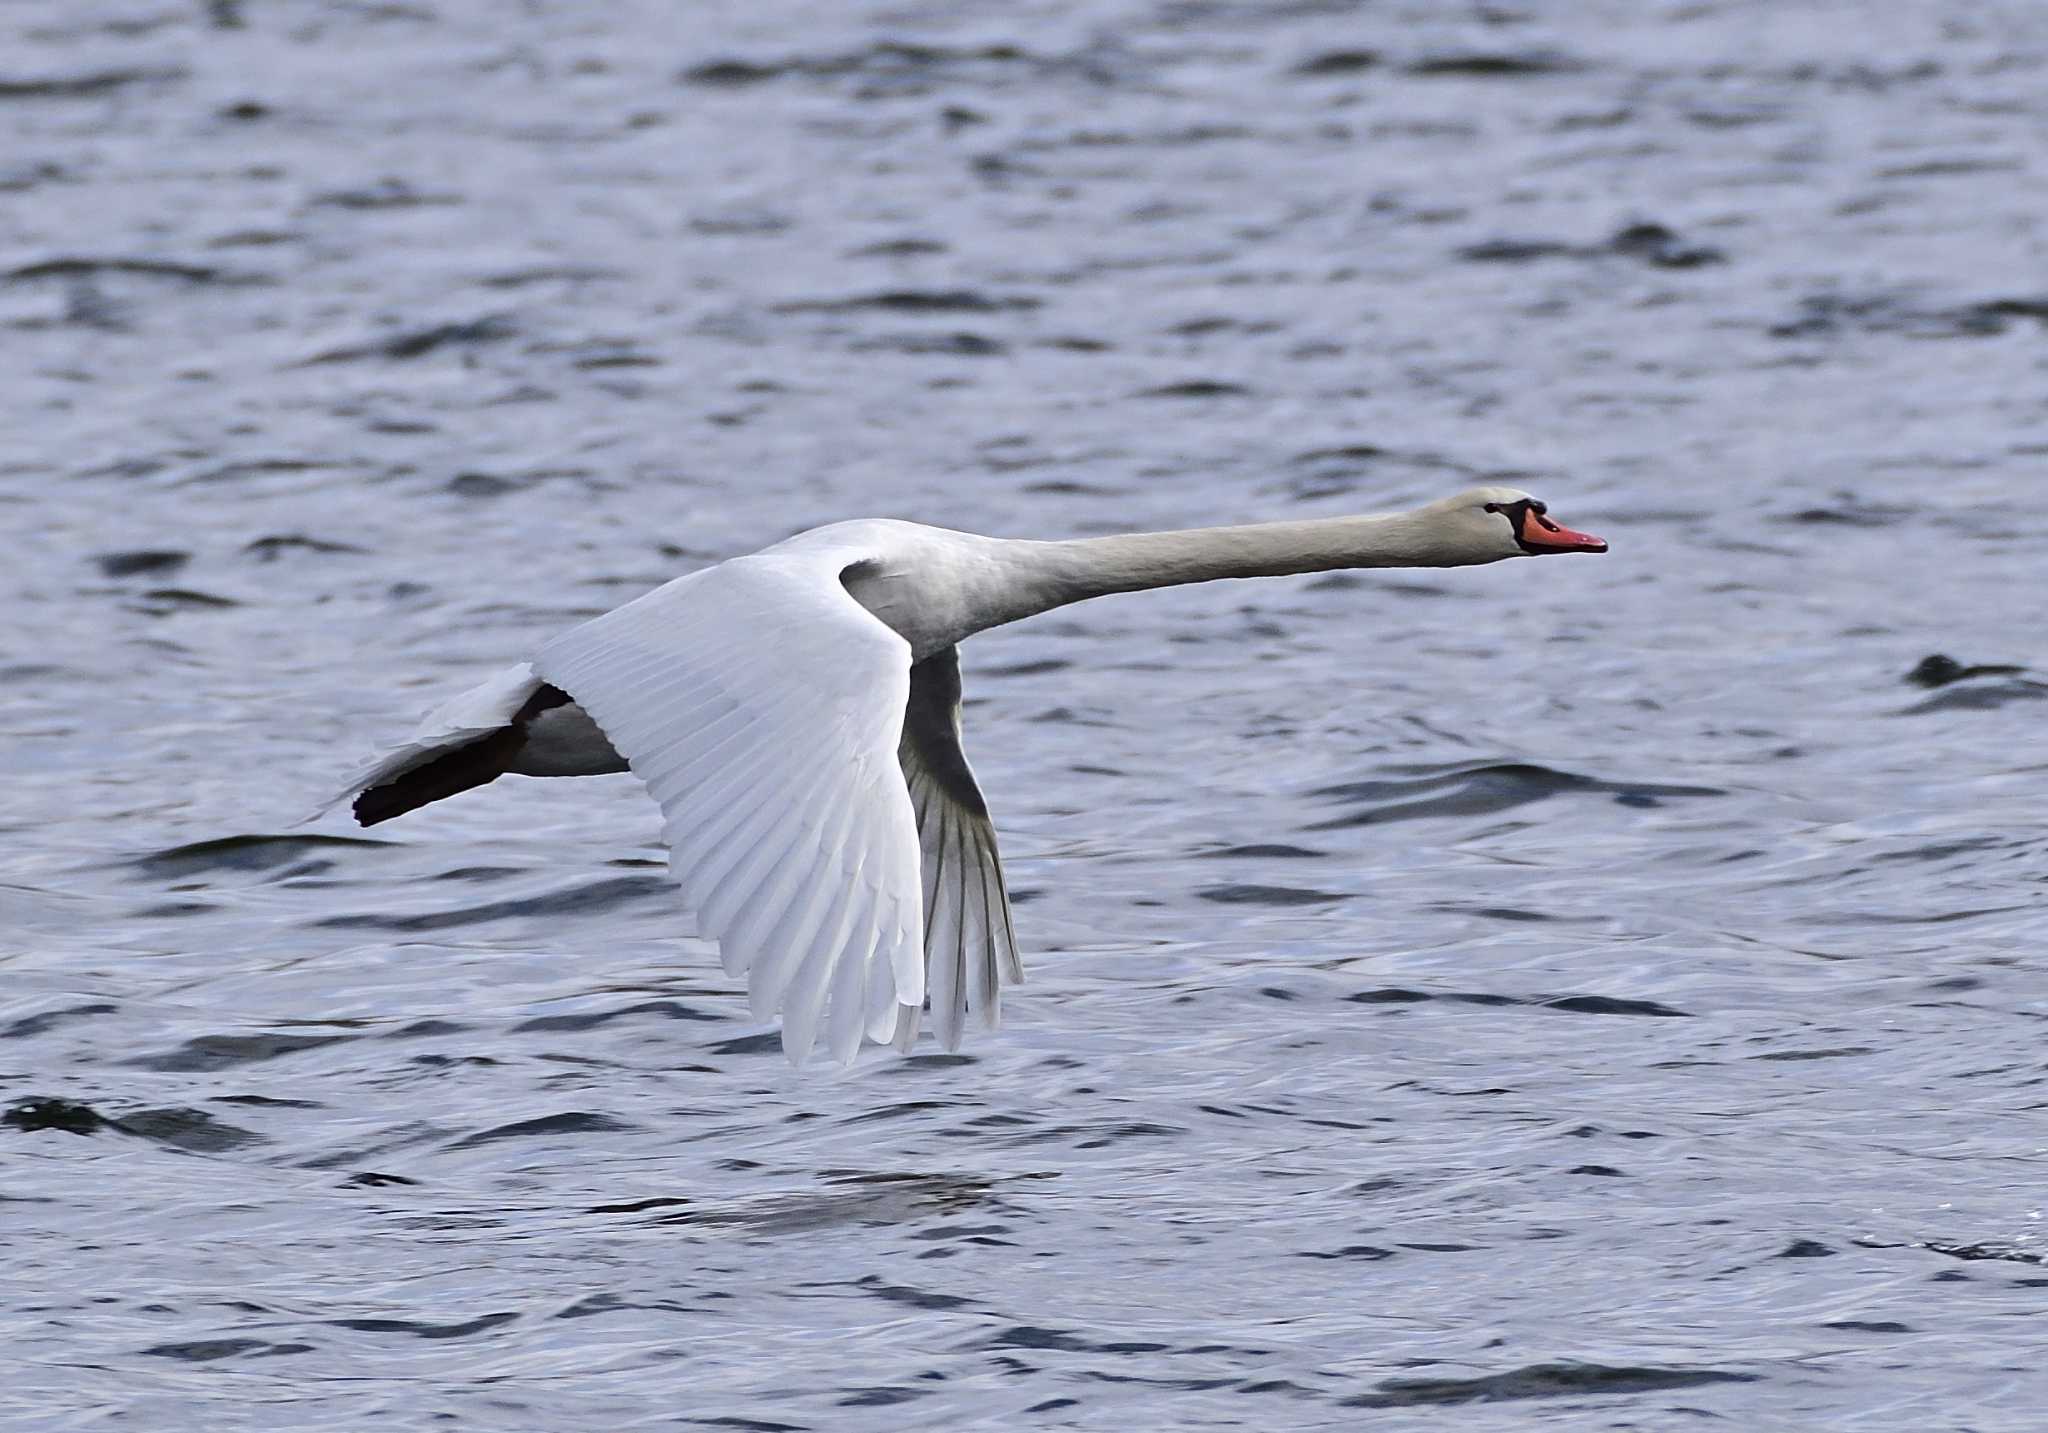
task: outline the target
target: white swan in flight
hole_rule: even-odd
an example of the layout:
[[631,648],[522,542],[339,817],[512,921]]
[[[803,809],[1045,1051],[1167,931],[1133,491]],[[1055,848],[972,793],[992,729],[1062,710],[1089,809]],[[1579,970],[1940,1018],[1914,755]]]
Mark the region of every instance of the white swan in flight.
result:
[[1606,551],[1603,540],[1559,526],[1528,493],[1489,485],[1402,513],[1042,542],[999,539],[887,519],[836,523],[684,576],[544,643],[534,656],[430,713],[413,738],[358,774],[343,793],[365,827],[510,773],[553,777],[634,770],[661,807],[672,873],[732,977],[746,976],[755,1018],[781,1016],[784,1050],[800,1064],[820,1039],[837,1061],[851,1061],[865,1037],[909,1048],[926,1005],[940,1039],[955,1048],[970,1012],[994,1028],[1001,985],[1022,979],[993,825],[960,743],[958,643],[976,632],[1100,595],[1223,579],[1355,568],[1465,566],[1527,555]]

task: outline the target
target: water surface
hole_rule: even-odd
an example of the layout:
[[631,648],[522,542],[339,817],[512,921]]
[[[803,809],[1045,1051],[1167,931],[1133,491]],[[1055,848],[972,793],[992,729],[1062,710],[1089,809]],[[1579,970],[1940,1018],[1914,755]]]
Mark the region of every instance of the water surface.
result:
[[[1909,685],[1922,657],[2038,669],[2047,299],[2037,197],[2048,25],[2031,5],[1128,3],[553,6],[86,2],[12,8],[0,50],[0,502],[5,803],[0,803],[2,1421],[21,1428],[1667,1428],[2035,1429],[2042,1401],[2043,684],[2026,670]],[[369,748],[556,629],[702,563],[849,515],[1044,537],[1396,507],[1484,478],[1521,483],[1615,548],[1604,560],[1250,583],[1108,600],[980,638],[966,650],[968,744],[1004,835],[1030,982],[967,1048],[796,1074],[690,929],[661,871],[655,812],[631,778],[506,783],[376,831],[292,823]]]

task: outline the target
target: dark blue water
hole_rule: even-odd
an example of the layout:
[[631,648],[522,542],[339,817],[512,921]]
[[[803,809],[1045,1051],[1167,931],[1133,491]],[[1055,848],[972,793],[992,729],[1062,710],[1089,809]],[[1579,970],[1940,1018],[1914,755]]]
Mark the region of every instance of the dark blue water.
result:
[[[2044,252],[2039,221],[2048,19],[2019,1],[1935,7],[1806,3],[739,5],[88,1],[0,15],[0,594],[0,1110],[0,1423],[25,1429],[1788,1428],[2034,1430],[2043,1404],[2044,884]],[[369,749],[552,631],[686,569],[831,519],[874,514],[1035,537],[1381,509],[1489,477],[1526,485],[1615,549],[1602,560],[1240,584],[1103,601],[979,639],[966,650],[968,744],[1002,827],[1029,976],[996,1037],[799,1076],[696,940],[660,869],[655,812],[631,778],[504,783],[375,832],[291,824]],[[1928,688],[1903,679],[1934,652],[1993,670]]]

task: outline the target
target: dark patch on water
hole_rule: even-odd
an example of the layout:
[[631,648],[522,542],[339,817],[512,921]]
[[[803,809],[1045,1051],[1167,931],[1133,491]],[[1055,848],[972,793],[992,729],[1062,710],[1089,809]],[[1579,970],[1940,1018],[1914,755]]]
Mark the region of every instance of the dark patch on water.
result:
[[43,1035],[79,1020],[116,1013],[121,1007],[111,1002],[88,1002],[17,1018],[0,1028],[0,1039],[27,1039]]
[[408,329],[385,337],[325,350],[302,362],[306,364],[323,364],[375,359],[402,361],[423,357],[448,348],[466,349],[481,345],[502,342],[516,336],[518,330],[510,316],[489,315],[477,319],[449,322]]
[[0,100],[65,99],[95,98],[126,89],[175,83],[188,77],[182,68],[113,68],[31,78],[0,75]]
[[224,609],[237,607],[242,604],[236,599],[198,590],[179,588],[148,589],[140,595],[141,600],[133,605],[136,610],[158,615],[166,615],[175,611],[198,609]]
[[1033,310],[1042,306],[1042,300],[1024,295],[993,295],[971,290],[923,290],[899,289],[845,298],[785,302],[777,306],[778,312],[793,313],[815,312],[844,313],[868,311],[896,314],[922,315],[970,313],[987,314]]
[[899,334],[860,340],[851,345],[852,351],[888,351],[904,353],[967,357],[992,357],[1008,352],[1008,346],[997,340],[965,331],[939,335],[919,334]]
[[445,486],[445,491],[455,496],[471,499],[495,499],[519,491],[529,485],[526,480],[478,471],[458,473]]
[[1457,250],[1458,257],[1471,262],[1500,263],[1524,263],[1551,258],[1592,259],[1617,256],[1636,259],[1662,269],[1688,269],[1725,262],[1726,256],[1714,247],[1687,241],[1661,223],[1641,222],[1626,226],[1602,243],[1587,245],[1547,239],[1501,239],[1470,245]]
[[1221,904],[1245,904],[1282,907],[1328,903],[1348,899],[1348,893],[1326,892],[1312,889],[1250,884],[1229,884],[1199,889],[1196,893],[1200,898]]
[[1545,1000],[1537,1002],[1549,1008],[1587,1014],[1662,1017],[1685,1017],[1689,1013],[1652,1001],[1590,995],[1578,995]]
[[24,1132],[55,1131],[81,1136],[111,1131],[147,1140],[165,1147],[192,1153],[214,1154],[264,1142],[265,1136],[222,1122],[204,1111],[187,1108],[140,1109],[118,1117],[105,1115],[84,1102],[55,1097],[40,1097],[16,1102],[0,1118],[0,1122]]
[[1380,1382],[1377,1392],[1342,1400],[1343,1406],[1367,1408],[1419,1407],[1566,1397],[1588,1397],[1647,1393],[1722,1383],[1755,1382],[1758,1376],[1713,1370],[1558,1363],[1532,1365],[1499,1374],[1467,1378],[1397,1378]]
[[1250,396],[1251,390],[1239,384],[1219,380],[1195,379],[1140,390],[1134,397],[1148,399],[1203,399]]
[[1518,997],[1486,992],[1430,991],[1399,987],[1382,987],[1343,997],[1352,1003],[1410,1005],[1435,1002],[1493,1007],[1535,1006],[1582,1014],[1663,1017],[1686,1017],[1688,1013],[1653,1001],[1590,995],[1554,997]]
[[1325,52],[1305,59],[1295,65],[1291,71],[1295,75],[1312,78],[1323,78],[1355,75],[1377,68],[1383,61],[1382,55],[1376,51],[1361,49],[1345,49]]
[[1356,1244],[1329,1251],[1300,1251],[1296,1257],[1324,1260],[1338,1260],[1364,1262],[1376,1262],[1395,1257],[1395,1251],[1373,1245]]
[[1408,74],[1423,77],[1504,78],[1508,79],[1570,74],[1589,68],[1585,61],[1558,51],[1533,49],[1524,51],[1476,51],[1436,54],[1415,60],[1404,67]]
[[568,1135],[630,1131],[636,1127],[631,1124],[596,1112],[573,1111],[523,1120],[499,1126],[454,1140],[447,1147],[451,1149],[461,1150],[506,1140],[545,1138]]
[[710,1053],[717,1055],[740,1056],[778,1055],[782,1053],[781,1036],[774,1032],[768,1032],[734,1038],[714,1043],[707,1047]]
[[2011,1246],[1980,1243],[1960,1244],[1931,1242],[1922,1246],[1932,1252],[1968,1262],[1986,1261],[2009,1262],[2033,1265],[2048,1263],[2048,1255],[2038,1250],[2016,1248]]
[[312,924],[325,928],[420,932],[454,928],[504,919],[544,916],[592,915],[615,909],[628,902],[654,897],[673,898],[674,886],[664,878],[651,876],[610,877],[540,895],[409,914],[359,913],[325,917]]
[[171,1148],[193,1153],[220,1153],[264,1142],[266,1137],[253,1131],[230,1125],[201,1110],[185,1108],[143,1109],[124,1115],[114,1124],[123,1132]]
[[285,835],[249,834],[210,839],[172,847],[133,859],[126,863],[141,875],[152,880],[173,881],[218,872],[262,872],[300,863],[313,851],[387,847],[392,843],[367,838],[324,835],[289,836]]
[[103,575],[113,579],[138,575],[164,575],[178,570],[190,561],[191,554],[185,551],[170,549],[141,549],[97,555],[93,560]]
[[1218,857],[1270,858],[1293,859],[1320,858],[1327,856],[1327,852],[1281,843],[1255,843],[1199,852],[1203,856]]
[[286,1056],[331,1045],[352,1038],[345,1035],[309,1035],[270,1032],[252,1035],[203,1035],[187,1040],[178,1046],[158,1054],[137,1056],[120,1062],[130,1067],[170,1073],[209,1071],[274,1060]]
[[787,78],[855,82],[851,97],[862,100],[916,98],[950,84],[1001,85],[1026,80],[1077,79],[1094,84],[1108,84],[1113,73],[1103,52],[1078,51],[1071,55],[1042,54],[1012,43],[955,46],[886,38],[834,54],[799,55],[770,59],[728,57],[702,62],[685,70],[679,77],[683,83],[713,89],[742,90]]
[[1879,1320],[1838,1320],[1825,1323],[1821,1327],[1850,1332],[1889,1334],[1900,1334],[1916,1332],[1914,1327],[1897,1321]]
[[[1949,710],[1990,710],[2013,701],[2036,700],[2048,695],[2048,684],[2026,676],[2027,667],[2002,663],[1964,664],[1944,654],[1937,653],[1926,656],[1903,677],[1904,682],[1940,692],[1904,710],[1909,714]],[[1939,690],[1967,682],[1978,684],[1951,690]]]
[[1523,762],[1458,763],[1441,769],[1421,768],[1421,774],[1409,777],[1365,780],[1318,788],[1310,796],[1370,803],[1362,810],[1311,824],[1309,830],[1331,830],[1425,818],[1464,817],[1505,811],[1567,793],[1606,794],[1629,805],[1655,806],[1665,799],[1725,796],[1720,788],[1662,783],[1618,783]]
[[853,1286],[874,1297],[887,1302],[923,1310],[954,1310],[975,1307],[977,1301],[965,1297],[941,1294],[883,1281],[878,1276],[868,1275],[854,1282]]
[[[841,1175],[827,1179],[828,1189],[771,1195],[738,1203],[713,1204],[686,1200],[650,1199],[597,1212],[637,1212],[668,1207],[669,1211],[645,1222],[664,1225],[739,1226],[765,1234],[798,1234],[838,1228],[914,1224],[979,1205],[988,1198],[995,1180],[968,1176],[911,1174]],[[950,1238],[962,1231],[939,1226],[926,1229],[926,1238]],[[1001,1226],[989,1226],[970,1236],[980,1242],[1001,1242],[987,1238],[989,1228],[1001,1232]]]
[[708,1013],[672,1000],[651,1000],[616,1009],[537,1017],[521,1022],[511,1028],[516,1033],[547,1031],[585,1031],[599,1028],[618,1020],[653,1015],[670,1020],[695,1021],[716,1021],[727,1017]]
[[433,1323],[403,1319],[375,1318],[348,1318],[329,1321],[336,1327],[371,1333],[398,1333],[421,1339],[437,1340],[466,1338],[517,1320],[521,1316],[515,1312],[504,1311],[483,1315],[472,1319],[448,1323]]
[[0,1118],[0,1122],[25,1132],[52,1130],[78,1135],[89,1135],[111,1124],[88,1104],[59,1097],[37,1097],[15,1102]]
[[10,282],[27,282],[51,278],[73,281],[112,275],[172,280],[188,284],[244,284],[267,282],[259,276],[235,273],[217,266],[143,257],[88,257],[67,255],[32,262],[7,271],[0,279]]
[[365,555],[369,550],[350,544],[317,538],[301,533],[271,535],[253,540],[244,546],[243,553],[261,562],[273,562],[291,551],[326,555],[335,554]]
[[353,210],[394,210],[430,206],[453,205],[461,202],[460,195],[421,191],[402,179],[388,176],[368,186],[325,192],[314,196],[308,201],[311,205]]
[[1829,291],[1801,299],[1795,315],[1769,327],[1770,336],[1783,339],[1828,338],[1857,333],[1923,339],[1986,338],[2005,335],[2016,322],[2048,323],[2048,297],[2005,297],[1954,304],[1928,303],[1912,293],[1846,293]]
[[1782,1258],[1815,1258],[1834,1257],[1838,1252],[1819,1241],[1801,1238],[1795,1240],[1773,1257]]
[[1944,654],[1935,653],[1925,657],[1902,679],[1909,683],[1928,688],[1938,688],[1954,682],[1978,677],[2015,676],[2023,674],[2026,668],[2011,664],[1964,664]]
[[273,1343],[253,1338],[220,1338],[168,1343],[149,1346],[138,1351],[141,1356],[166,1358],[189,1363],[204,1363],[242,1356],[279,1355],[312,1351],[313,1346],[305,1343]]

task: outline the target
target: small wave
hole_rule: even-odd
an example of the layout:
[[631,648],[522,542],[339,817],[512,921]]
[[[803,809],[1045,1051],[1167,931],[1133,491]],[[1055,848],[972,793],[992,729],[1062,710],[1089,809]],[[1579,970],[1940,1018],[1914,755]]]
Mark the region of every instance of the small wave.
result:
[[936,290],[902,289],[834,299],[799,300],[778,304],[775,311],[785,313],[825,312],[840,313],[869,311],[899,314],[923,314],[992,313],[1033,310],[1042,306],[1042,301],[1034,297],[1015,295],[991,295],[968,289]]
[[30,78],[22,77],[0,77],[0,100],[63,99],[91,98],[134,87],[178,81],[186,78],[188,72],[181,68],[124,68]]
[[647,1015],[657,1015],[670,1020],[700,1021],[719,1021],[725,1017],[706,1013],[673,1000],[651,1000],[615,1009],[534,1017],[512,1027],[513,1033],[548,1031],[585,1031],[601,1027],[614,1021]]
[[648,876],[610,877],[536,896],[482,903],[471,906],[401,915],[378,913],[349,914],[327,917],[311,922],[315,927],[335,929],[366,929],[395,932],[434,931],[504,919],[532,916],[586,915],[611,911],[628,902],[671,892],[673,888],[664,878]]
[[914,355],[977,357],[1001,356],[1009,352],[1009,346],[1002,341],[969,331],[958,331],[946,334],[895,334],[863,339],[849,345],[854,352],[893,352]]
[[1589,68],[1588,62],[1560,51],[1534,49],[1518,51],[1474,51],[1436,54],[1422,57],[1404,66],[1405,73],[1420,77],[1519,78],[1576,73]]
[[1310,830],[1336,829],[1431,817],[1484,815],[1511,809],[1565,793],[1608,794],[1624,804],[1653,807],[1666,798],[1725,796],[1721,788],[1660,783],[1614,782],[1529,763],[1494,762],[1427,769],[1415,777],[1359,781],[1318,788],[1309,795],[1370,803],[1365,809],[1309,825]]
[[680,82],[712,89],[744,89],[789,78],[856,81],[858,98],[921,96],[947,84],[996,84],[1009,77],[1054,79],[1067,76],[1104,84],[1115,78],[1105,55],[1087,51],[1070,54],[1042,54],[1008,42],[955,46],[896,40],[885,40],[834,54],[785,56],[767,59],[725,57],[700,63],[681,72]]
[[268,1141],[266,1136],[219,1120],[202,1110],[179,1107],[138,1110],[109,1122],[122,1132],[171,1148],[193,1153],[218,1153]]
[[25,1132],[56,1131],[85,1137],[109,1130],[189,1153],[216,1153],[267,1141],[264,1135],[219,1120],[202,1110],[180,1107],[142,1109],[119,1116],[105,1115],[87,1103],[58,1097],[34,1097],[14,1103],[0,1118],[0,1123]]
[[437,1324],[411,1320],[378,1318],[356,1318],[332,1320],[332,1326],[363,1332],[384,1333],[400,1333],[423,1339],[438,1340],[465,1337],[495,1328],[520,1318],[516,1312],[502,1311],[455,1323]]
[[127,860],[126,864],[149,879],[186,881],[192,877],[214,872],[255,872],[275,870],[304,860],[312,851],[339,848],[374,848],[388,846],[389,842],[367,838],[314,835],[241,834],[171,847]]
[[169,1358],[184,1362],[210,1362],[232,1357],[294,1354],[312,1351],[313,1345],[300,1342],[274,1343],[252,1338],[219,1338],[176,1342],[155,1345],[139,1350],[141,1356]]
[[1860,1239],[1852,1240],[1858,1247],[1872,1249],[1915,1248],[1969,1262],[1987,1261],[2008,1262],[2037,1266],[2048,1264],[2048,1253],[2038,1250],[2017,1248],[2013,1246],[1981,1243],[1962,1244],[1932,1241],[1906,1244]]
[[569,1111],[505,1124],[458,1138],[446,1146],[452,1150],[467,1149],[511,1139],[544,1138],[562,1135],[631,1131],[639,1127],[631,1123],[597,1112]]
[[243,554],[262,562],[273,562],[289,552],[320,554],[366,555],[368,549],[344,543],[317,538],[301,533],[266,535],[247,543],[242,550]]
[[1209,857],[1271,858],[1292,859],[1323,858],[1327,856],[1328,852],[1282,843],[1254,843],[1203,851],[1197,854]]
[[[629,1214],[660,1210],[648,1223],[744,1227],[763,1233],[802,1233],[856,1225],[881,1225],[920,1222],[935,1215],[957,1212],[984,1202],[997,1182],[994,1178],[955,1175],[841,1173],[828,1179],[831,1188],[714,1204],[677,1196],[662,1196],[592,1207],[592,1214]],[[927,1230],[928,1237],[960,1237],[983,1243],[1007,1243],[995,1236],[1009,1231],[1005,1225]]]
[[1929,304],[1902,293],[1853,293],[1823,292],[1801,300],[1794,315],[1768,328],[1769,337],[1785,339],[1832,338],[1856,333],[1924,339],[1980,338],[2002,336],[2017,322],[2048,323],[2048,298],[2030,295],[1995,298],[1955,304]]
[[1548,259],[1596,259],[1614,257],[1634,259],[1658,268],[1683,270],[1726,262],[1726,254],[1712,246],[1689,242],[1667,226],[1653,222],[1637,222],[1624,227],[1599,244],[1580,244],[1550,239],[1499,239],[1466,246],[1457,251],[1458,257],[1469,262],[1494,263],[1525,263]]
[[110,578],[121,578],[130,576],[168,574],[179,570],[190,561],[192,554],[188,551],[168,549],[143,549],[99,554],[92,559],[103,575]]
[[409,329],[384,337],[325,350],[300,362],[301,366],[377,359],[400,361],[421,357],[445,348],[468,348],[513,338],[518,331],[512,320],[506,315],[489,315],[477,319],[444,323]]
[[167,1051],[134,1057],[122,1063],[134,1068],[175,1073],[211,1071],[239,1065],[259,1063],[352,1039],[351,1035],[309,1035],[269,1032],[250,1035],[205,1035],[192,1038]]
[[1330,892],[1313,889],[1251,884],[1229,884],[1201,889],[1195,893],[1202,899],[1223,904],[1247,904],[1284,907],[1326,903],[1348,899],[1349,893]]
[[30,282],[47,279],[74,281],[111,275],[168,280],[186,284],[261,284],[268,281],[257,275],[238,273],[212,265],[196,264],[174,260],[137,257],[90,257],[66,255],[39,260],[19,266],[0,275],[0,282]]
[[1396,1378],[1379,1383],[1376,1392],[1343,1400],[1345,1406],[1387,1408],[1655,1392],[1711,1384],[1759,1381],[1757,1375],[1712,1370],[1568,1363],[1532,1365],[1498,1374],[1466,1379],[1440,1378]]
[[70,1006],[20,1017],[0,1028],[0,1040],[33,1038],[78,1020],[116,1012],[121,1008],[114,1003],[101,1001]]
[[1378,52],[1364,49],[1347,49],[1326,52],[1309,57],[1292,66],[1291,74],[1307,78],[1325,78],[1357,74],[1379,67],[1383,58]]
[[1243,385],[1228,381],[1208,379],[1194,379],[1144,389],[1134,393],[1134,397],[1148,399],[1181,399],[1200,400],[1218,398],[1251,396],[1253,390]]
[[1427,991],[1398,987],[1382,987],[1343,997],[1350,1003],[1377,1004],[1411,1004],[1437,1001],[1490,1007],[1527,1006],[1554,1009],[1570,1013],[1648,1017],[1689,1018],[1689,1013],[1654,1001],[1594,995],[1573,995],[1558,997],[1519,997],[1487,992]]
[[1374,1262],[1395,1257],[1395,1251],[1378,1246],[1366,1245],[1347,1245],[1335,1250],[1323,1251],[1300,1251],[1296,1257],[1324,1260],[1339,1260],[1365,1262]]
[[2028,702],[2048,698],[2048,684],[2020,678],[2008,678],[1947,688],[1902,710],[1898,715],[1921,715],[1940,712],[1993,710],[2015,702]]
[[132,609],[152,615],[167,615],[180,610],[233,608],[242,605],[239,600],[195,589],[177,588],[158,588],[141,593],[139,601],[131,605]]

